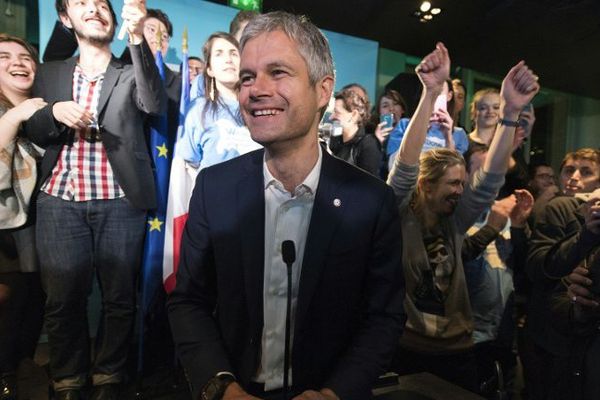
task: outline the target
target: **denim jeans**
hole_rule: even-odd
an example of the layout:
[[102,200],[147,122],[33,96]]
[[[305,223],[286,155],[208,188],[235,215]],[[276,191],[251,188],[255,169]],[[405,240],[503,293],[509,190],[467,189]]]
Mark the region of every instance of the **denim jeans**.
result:
[[[90,373],[95,384],[120,382],[123,378],[129,343],[134,327],[135,315],[136,281],[140,265],[145,227],[146,212],[133,207],[125,198],[80,202],[66,201],[40,192],[37,202],[37,216],[36,235],[42,283],[47,294],[45,317],[50,353],[50,370],[56,389],[63,389],[84,386]],[[95,345],[95,360],[91,363],[87,315],[87,300],[92,288],[94,272],[97,276],[102,297],[102,312]]]

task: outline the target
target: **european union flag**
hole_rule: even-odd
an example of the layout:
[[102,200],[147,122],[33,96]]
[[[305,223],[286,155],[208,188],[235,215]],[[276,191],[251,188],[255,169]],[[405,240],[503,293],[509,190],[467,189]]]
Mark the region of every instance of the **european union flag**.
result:
[[[162,269],[165,232],[165,222],[170,172],[170,162],[171,156],[168,144],[168,133],[167,114],[160,116],[152,117],[150,123],[150,134],[149,141],[152,161],[154,165],[154,176],[157,199],[157,208],[148,212],[144,252],[142,268],[141,309],[142,318],[146,315],[158,290],[162,284]],[[162,81],[165,79],[165,67],[161,53],[159,50],[156,55],[156,62]]]

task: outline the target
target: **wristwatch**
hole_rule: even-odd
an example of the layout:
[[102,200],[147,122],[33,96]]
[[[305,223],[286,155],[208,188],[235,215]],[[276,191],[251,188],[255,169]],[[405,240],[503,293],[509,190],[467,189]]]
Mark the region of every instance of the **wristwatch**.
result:
[[222,399],[226,389],[230,384],[236,381],[235,377],[229,373],[220,373],[208,381],[208,383],[204,387],[201,394],[201,400],[220,400]]
[[498,124],[510,127],[516,127],[514,128],[521,126],[520,121],[513,121],[507,120],[500,118],[498,122]]

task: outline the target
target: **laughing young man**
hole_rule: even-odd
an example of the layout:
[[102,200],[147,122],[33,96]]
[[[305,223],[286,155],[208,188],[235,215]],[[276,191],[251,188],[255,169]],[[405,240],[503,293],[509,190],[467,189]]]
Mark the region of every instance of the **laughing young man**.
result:
[[[50,370],[57,399],[79,399],[90,374],[93,384],[92,399],[118,399],[119,384],[123,381],[129,340],[134,328],[136,281],[142,251],[146,211],[156,205],[151,165],[144,136],[143,123],[146,114],[158,114],[166,111],[165,94],[151,52],[143,38],[142,21],[147,11],[143,0],[125,0],[122,15],[128,30],[132,65],[125,65],[111,54],[110,45],[115,32],[116,18],[109,0],[57,0],[56,6],[63,24],[74,31],[79,47],[79,55],[68,60],[46,63],[40,67],[34,85],[34,95],[45,99],[49,105],[36,113],[27,124],[26,131],[34,142],[46,148],[40,174],[40,189],[37,202],[37,246],[40,260],[42,281],[47,294],[46,319],[50,352]],[[95,272],[98,277],[102,294],[102,317],[96,340],[95,360],[91,363],[86,304]]]

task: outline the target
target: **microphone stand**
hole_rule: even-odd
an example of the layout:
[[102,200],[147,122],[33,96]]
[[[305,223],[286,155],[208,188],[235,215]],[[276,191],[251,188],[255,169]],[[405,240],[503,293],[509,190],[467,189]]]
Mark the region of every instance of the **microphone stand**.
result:
[[290,240],[287,240],[282,243],[282,257],[287,269],[287,294],[286,317],[284,355],[283,388],[283,400],[289,400],[289,376],[290,354],[290,342],[291,320],[292,281],[292,266],[295,260],[295,247],[294,242]]

